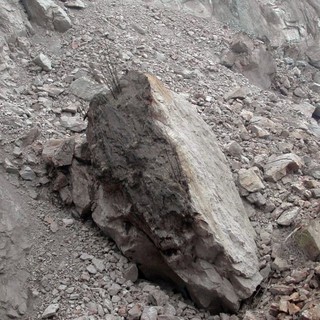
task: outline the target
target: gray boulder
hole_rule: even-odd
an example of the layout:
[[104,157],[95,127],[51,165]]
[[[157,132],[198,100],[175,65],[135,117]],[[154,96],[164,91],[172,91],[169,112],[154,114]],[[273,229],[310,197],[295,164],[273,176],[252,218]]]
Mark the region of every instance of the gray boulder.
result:
[[88,114],[87,140],[91,152],[97,187],[93,207],[93,219],[106,234],[114,239],[118,246],[127,257],[136,262],[140,270],[149,278],[161,277],[169,279],[182,289],[187,291],[198,306],[217,313],[223,310],[236,312],[239,308],[241,300],[249,297],[255,290],[261,279],[259,272],[254,233],[245,211],[224,156],[219,147],[213,132],[198,115],[195,108],[183,98],[170,92],[155,77],[130,71],[121,81],[121,92],[115,101],[111,94],[95,96],[91,102]]
[[60,32],[64,32],[71,28],[72,24],[70,19],[65,11],[51,0],[21,0],[30,18],[30,20],[41,26],[54,30],[56,30]]

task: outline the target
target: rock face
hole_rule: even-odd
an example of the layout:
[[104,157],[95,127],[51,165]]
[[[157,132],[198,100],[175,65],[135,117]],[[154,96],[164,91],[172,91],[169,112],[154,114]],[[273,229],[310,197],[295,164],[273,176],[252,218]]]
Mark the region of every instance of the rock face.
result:
[[23,5],[24,5],[29,16],[31,21],[33,21],[39,25],[45,27],[56,30],[60,32],[64,32],[71,28],[72,24],[70,19],[65,11],[51,0],[22,0]]
[[167,278],[189,293],[192,299],[200,306],[214,312],[238,310],[240,301],[250,296],[261,281],[252,230],[224,157],[211,130],[198,115],[195,109],[182,98],[171,93],[153,76],[130,72],[121,81],[121,91],[116,100],[110,95],[98,95],[91,101],[88,116],[87,138],[95,170],[97,191],[93,207],[93,218],[103,231],[115,240],[118,246],[126,256],[135,261],[146,276]]
[[180,0],[194,12],[201,7],[201,12],[206,12],[223,22],[227,21],[233,25],[240,27],[240,29],[248,33],[264,39],[268,38],[272,45],[278,46],[286,42],[299,42],[305,39],[311,38],[316,39],[319,34],[319,30],[318,23],[320,15],[320,5],[318,0],[290,0],[278,1],[240,0],[229,1],[221,0],[207,0],[203,1],[195,0],[188,0],[190,1]]

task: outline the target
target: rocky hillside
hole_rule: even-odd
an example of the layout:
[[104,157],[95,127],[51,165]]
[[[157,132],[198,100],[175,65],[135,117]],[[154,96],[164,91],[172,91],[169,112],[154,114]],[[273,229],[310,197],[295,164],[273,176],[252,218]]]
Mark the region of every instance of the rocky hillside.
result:
[[[159,1],[51,0],[1,1],[0,6],[0,167],[0,319],[104,319],[179,320],[294,319],[319,320],[320,250],[320,125],[320,53],[317,46],[319,6],[316,0],[294,1],[187,1],[183,3]],[[99,168],[92,158],[94,142],[88,154],[87,117],[92,122],[92,111],[87,115],[90,101],[114,86],[112,74],[118,79],[126,76],[129,70],[152,74],[168,88],[172,93],[198,113],[196,122],[190,118],[189,133],[184,120],[177,124],[185,127],[188,138],[183,145],[199,150],[191,155],[195,162],[212,167],[201,154],[205,148],[205,139],[201,138],[201,149],[196,138],[191,138],[191,128],[203,127],[201,137],[209,136],[208,153],[217,138],[216,151],[226,164],[220,166],[221,170],[208,170],[207,182],[218,172],[223,183],[213,186],[209,182],[206,189],[213,194],[221,187],[224,191],[219,212],[228,212],[237,204],[245,222],[249,219],[254,230],[253,235],[244,237],[236,235],[227,252],[219,247],[220,259],[204,258],[218,268],[219,290],[225,294],[224,280],[230,281],[230,268],[236,269],[235,258],[239,239],[247,239],[240,251],[257,246],[259,285],[250,288],[250,299],[242,291],[248,284],[245,279],[238,280],[235,295],[244,299],[240,308],[228,308],[222,293],[217,294],[225,306],[210,314],[206,304],[199,304],[196,292],[163,281],[149,282],[119,241],[108,238],[91,218],[92,206],[88,181],[99,178],[110,171]],[[190,244],[178,232],[175,238],[163,234],[172,230],[172,224],[165,230],[144,233],[174,242],[183,239],[187,254]],[[169,249],[166,259],[171,266],[185,266]],[[243,203],[227,205],[229,193],[241,197]],[[176,149],[173,159],[188,155],[188,148]],[[224,239],[232,239],[233,231],[222,227]],[[140,94],[138,101],[153,101],[149,94]],[[94,175],[86,175],[78,167],[94,169]],[[175,194],[180,194],[182,185],[170,185]],[[201,191],[207,180],[188,180],[192,191],[192,181],[201,181]],[[137,153],[132,152],[125,157],[136,160]],[[88,130],[94,136],[95,121]],[[198,281],[190,276],[184,283]],[[113,189],[106,185],[104,191],[110,193]],[[142,200],[134,193],[136,203]],[[200,259],[209,251],[203,250]]]

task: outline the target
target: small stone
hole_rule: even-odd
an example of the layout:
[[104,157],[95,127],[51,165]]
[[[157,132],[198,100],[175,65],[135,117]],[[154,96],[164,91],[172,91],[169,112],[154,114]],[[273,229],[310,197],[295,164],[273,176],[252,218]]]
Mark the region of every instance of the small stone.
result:
[[143,312],[142,312],[140,320],[157,320],[158,312],[156,307],[146,307],[148,306],[144,307]]
[[139,320],[142,313],[142,306],[139,304],[137,304],[133,306],[128,312],[128,320]]
[[43,313],[41,317],[42,319],[46,319],[52,317],[56,315],[58,310],[59,310],[59,304],[52,304],[48,306]]
[[33,62],[42,68],[43,70],[48,71],[52,70],[51,61],[47,56],[42,53],[39,54],[39,55],[34,58]]
[[240,144],[235,141],[233,141],[229,143],[225,148],[228,154],[229,154],[236,157],[240,157],[242,153],[242,149],[240,145]]
[[73,225],[74,223],[74,219],[70,218],[68,219],[62,219],[63,224],[67,227]]
[[133,282],[133,283],[137,281],[139,272],[137,267],[136,264],[132,264],[125,270],[124,274],[124,278]]
[[94,257],[93,256],[86,253],[82,253],[80,257],[81,260],[92,260]]
[[249,169],[243,169],[239,170],[239,182],[241,186],[245,189],[250,192],[255,192],[265,188],[265,187],[261,180],[259,176],[260,172],[260,171],[257,167],[253,167]]
[[32,181],[36,179],[36,175],[32,169],[28,166],[23,166],[21,170],[20,169],[19,173],[22,179],[29,181]]
[[15,174],[19,173],[19,169],[7,158],[5,158],[4,163],[4,167],[7,173]]
[[113,283],[109,289],[108,291],[111,296],[116,296],[121,290],[121,286],[115,283]]
[[279,311],[281,312],[288,313],[288,301],[285,299],[280,299],[279,306]]
[[289,226],[294,222],[298,215],[300,211],[300,208],[296,207],[295,207],[284,211],[276,221],[277,223],[278,224],[282,226]]
[[98,271],[101,272],[105,269],[105,265],[103,260],[94,258],[93,257],[92,262],[93,264]]
[[74,9],[83,9],[85,8],[85,4],[80,0],[67,0],[64,5],[67,7]]
[[276,257],[272,264],[272,268],[273,270],[282,271],[288,270],[290,269],[290,265],[287,262],[287,261],[279,257]]
[[224,99],[227,101],[231,99],[245,99],[250,92],[249,88],[245,87],[238,87],[231,90],[224,95]]
[[276,284],[272,286],[271,285],[270,291],[272,294],[277,295],[289,295],[293,292],[294,288],[293,287],[279,284],[280,285]]
[[288,313],[291,315],[298,314],[296,313],[300,312],[301,309],[296,305],[292,303],[288,303]]
[[295,238],[298,245],[298,246],[308,254],[311,260],[316,261],[319,259],[320,255],[320,220],[315,220],[307,226],[303,227],[295,234]]
[[87,271],[91,274],[96,274],[97,272],[97,270],[94,265],[91,264],[86,267]]

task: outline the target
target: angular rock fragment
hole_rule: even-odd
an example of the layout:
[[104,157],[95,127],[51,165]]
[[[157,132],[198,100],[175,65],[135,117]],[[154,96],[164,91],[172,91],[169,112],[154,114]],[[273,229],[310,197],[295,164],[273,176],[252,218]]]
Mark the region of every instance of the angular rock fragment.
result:
[[299,247],[304,250],[311,260],[315,261],[319,261],[320,257],[320,220],[315,220],[317,221],[312,221],[308,226],[304,227],[303,227],[295,234],[295,238]]
[[295,172],[303,166],[303,162],[301,158],[298,156],[292,153],[288,153],[286,154],[282,154],[284,155],[270,157],[264,168],[265,172],[265,180],[275,182],[279,180],[288,174],[288,173]]
[[237,311],[241,300],[250,296],[261,281],[252,229],[233,181],[230,170],[211,130],[198,115],[195,109],[183,98],[170,92],[155,77],[130,71],[121,82],[121,92],[115,100],[111,94],[96,97],[91,101],[88,116],[87,138],[96,174],[97,192],[95,196],[93,218],[97,224],[106,234],[114,239],[118,246],[127,257],[136,262],[142,272],[148,277],[160,277],[169,279],[188,292],[193,300],[200,306],[214,312],[219,312],[223,310]]
[[300,208],[296,207],[292,208],[291,208],[283,212],[276,221],[279,225],[284,226],[289,226],[293,223],[295,219],[298,215],[300,210]]
[[52,304],[48,306],[43,313],[41,317],[43,319],[51,318],[52,317],[56,315],[56,314],[59,309],[59,304]]
[[70,92],[76,96],[85,100],[89,101],[97,94],[103,91],[105,91],[105,87],[100,84],[98,84],[85,77],[81,77],[72,82],[70,86]]
[[56,30],[60,32],[64,32],[71,28],[72,24],[70,19],[65,11],[51,0],[21,0],[29,16],[31,21],[33,21],[39,25],[45,27]]
[[54,139],[50,140],[46,143],[42,152],[42,157],[47,164],[53,165],[56,167],[67,166],[71,165],[73,157],[74,151],[75,142],[73,138],[67,139]]
[[239,181],[240,185],[248,191],[251,192],[255,192],[265,188],[265,187],[259,176],[260,172],[258,168],[256,167],[251,167],[253,168],[239,170]]
[[39,55],[34,58],[33,62],[39,66],[45,71],[50,71],[52,68],[51,64],[51,60],[45,55],[42,53],[39,54]]

